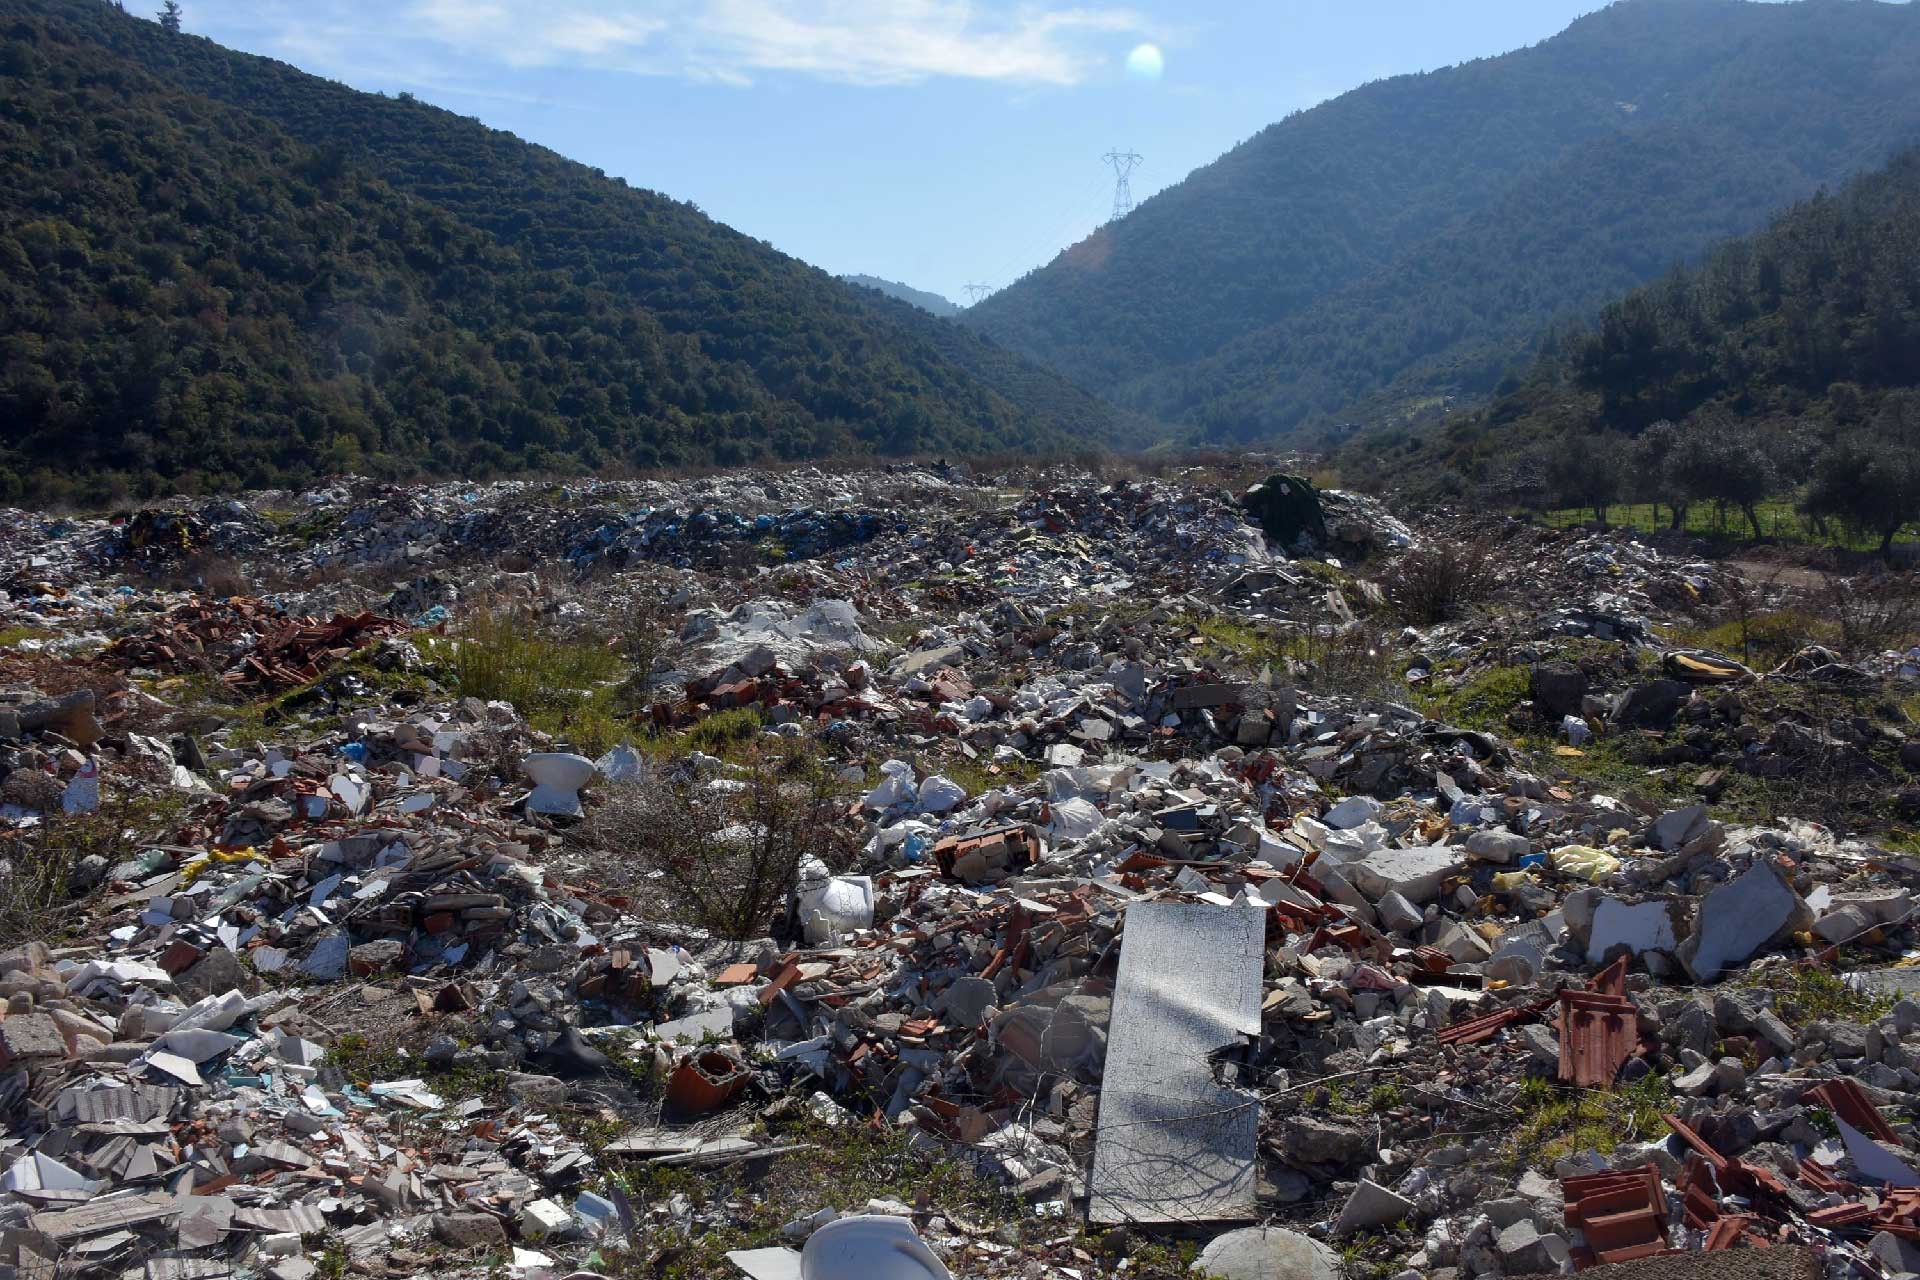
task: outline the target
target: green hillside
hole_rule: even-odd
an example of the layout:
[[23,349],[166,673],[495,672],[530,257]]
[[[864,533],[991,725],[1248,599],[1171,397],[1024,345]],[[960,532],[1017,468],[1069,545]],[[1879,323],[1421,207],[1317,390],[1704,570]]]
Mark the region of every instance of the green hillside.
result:
[[664,196],[636,190],[499,131],[419,103],[365,94],[132,17],[95,0],[0,3],[0,333],[0,496],[99,498],[115,492],[301,482],[344,468],[391,475],[741,461],[758,457],[1076,447],[1142,428],[1048,371],[912,306],[847,286]]
[[1540,356],[1515,389],[1427,437],[1393,431],[1366,433],[1346,451],[1342,464],[1357,477],[1389,481],[1417,493],[1461,495],[1476,490],[1495,503],[1591,505],[1597,496],[1636,502],[1751,504],[1764,495],[1791,496],[1811,515],[1847,519],[1877,539],[1920,512],[1920,149],[1830,195],[1821,194],[1786,211],[1763,231],[1724,243],[1695,268],[1677,270],[1610,303],[1587,326],[1568,331]]
[[1308,431],[1341,437],[1355,421],[1391,417],[1443,398],[1485,394],[1525,361],[1544,326],[1591,312],[1609,298],[1762,223],[1781,206],[1877,165],[1920,133],[1920,8],[1835,0],[1770,5],[1733,0],[1623,0],[1534,47],[1440,71],[1374,83],[1274,125],[966,313],[965,322],[1057,367],[1085,386],[1228,443]]

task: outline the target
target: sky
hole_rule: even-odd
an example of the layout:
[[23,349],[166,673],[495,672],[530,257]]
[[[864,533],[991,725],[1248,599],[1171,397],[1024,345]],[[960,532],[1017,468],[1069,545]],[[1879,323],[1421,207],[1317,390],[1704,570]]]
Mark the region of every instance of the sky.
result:
[[1600,0],[1077,0],[296,0],[182,0],[187,30],[369,91],[406,92],[699,207],[728,225],[832,272],[880,275],[966,302],[969,283],[1001,289],[1108,220],[1115,194],[1108,152],[1138,154],[1129,182],[1137,203],[1272,123],[1374,79],[1450,65],[1539,42],[1600,5]]

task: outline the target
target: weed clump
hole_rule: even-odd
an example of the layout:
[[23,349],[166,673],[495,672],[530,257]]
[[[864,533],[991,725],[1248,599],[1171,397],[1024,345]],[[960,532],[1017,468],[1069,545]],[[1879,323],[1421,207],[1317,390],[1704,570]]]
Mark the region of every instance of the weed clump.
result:
[[832,775],[798,747],[758,755],[741,778],[709,779],[700,773],[614,786],[572,836],[591,866],[597,882],[630,901],[635,912],[699,928],[731,941],[766,935],[786,902],[804,859],[815,856],[830,867],[847,865],[853,854],[838,825]]
[[1404,553],[1382,579],[1382,586],[1392,610],[1402,621],[1415,626],[1428,626],[1455,620],[1492,595],[1497,582],[1493,559],[1483,544],[1454,541],[1436,541]]

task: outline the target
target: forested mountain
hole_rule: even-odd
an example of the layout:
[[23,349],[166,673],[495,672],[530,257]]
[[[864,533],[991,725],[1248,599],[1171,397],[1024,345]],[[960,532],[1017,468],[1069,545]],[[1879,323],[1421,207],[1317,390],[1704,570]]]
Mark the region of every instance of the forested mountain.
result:
[[1402,433],[1367,434],[1350,447],[1342,463],[1359,478],[1371,471],[1417,490],[1463,493],[1474,487],[1497,503],[1537,501],[1573,506],[1616,500],[1750,502],[1769,493],[1793,493],[1810,512],[1849,519],[1882,538],[1920,512],[1920,149],[1830,195],[1823,193],[1791,208],[1761,232],[1721,245],[1695,268],[1681,268],[1608,304],[1589,326],[1567,332],[1542,353],[1518,387],[1425,440]]
[[634,189],[507,134],[423,104],[362,93],[132,17],[98,0],[0,0],[0,471],[0,495],[104,497],[108,492],[299,482],[343,468],[395,475],[877,453],[1056,447],[1107,439],[1122,417],[1051,372],[914,307],[847,285],[664,196]]
[[846,282],[875,290],[893,298],[912,304],[937,316],[948,318],[958,315],[961,308],[942,295],[918,289],[903,283],[863,274],[841,276]]
[[1622,0],[1535,47],[1437,72],[1379,81],[1274,125],[966,313],[963,321],[1057,367],[1088,388],[1231,442],[1312,430],[1343,434],[1349,417],[1396,415],[1442,396],[1490,392],[1551,322],[1578,316],[1820,188],[1880,164],[1920,134],[1920,6],[1855,0],[1749,3],[1744,0]]

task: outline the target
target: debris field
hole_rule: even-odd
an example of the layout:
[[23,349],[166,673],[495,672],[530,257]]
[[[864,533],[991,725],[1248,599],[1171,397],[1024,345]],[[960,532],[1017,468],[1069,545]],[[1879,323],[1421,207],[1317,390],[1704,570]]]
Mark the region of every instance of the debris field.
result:
[[1405,514],[1249,461],[1243,474],[1179,467],[1114,480],[1065,466],[992,473],[942,466],[734,473],[671,481],[390,485],[361,480],[91,517],[0,513],[0,1273],[25,1277],[751,1276],[751,1280],[1145,1276],[1413,1277],[1920,1274],[1919,615],[1899,574],[1836,577],[1827,597],[1718,560],[1707,545],[1459,512]]

